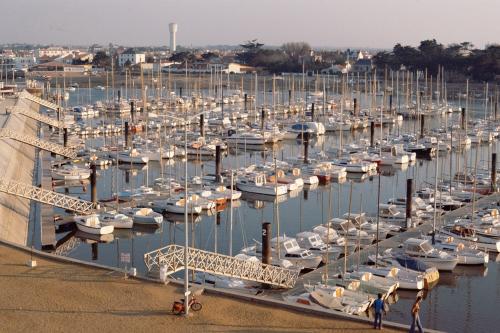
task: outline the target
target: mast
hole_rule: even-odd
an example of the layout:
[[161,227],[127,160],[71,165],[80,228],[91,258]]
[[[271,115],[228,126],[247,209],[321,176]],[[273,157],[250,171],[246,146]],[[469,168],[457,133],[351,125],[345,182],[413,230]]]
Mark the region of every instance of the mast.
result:
[[[344,279],[346,274],[347,268],[347,262],[348,242],[348,228],[347,226],[344,233],[345,238],[344,247],[344,266],[343,279]],[[352,189],[353,185],[351,180],[350,182],[349,200],[348,217],[348,223],[350,220],[351,215],[352,195]]]

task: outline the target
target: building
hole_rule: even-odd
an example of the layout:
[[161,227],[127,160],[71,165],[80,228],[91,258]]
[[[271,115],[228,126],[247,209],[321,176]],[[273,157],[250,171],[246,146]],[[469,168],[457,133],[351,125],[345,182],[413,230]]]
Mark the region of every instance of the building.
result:
[[66,49],[59,47],[48,47],[50,48],[41,49],[37,49],[35,54],[36,58],[47,57],[54,58],[58,57],[62,57],[68,54],[70,54],[70,51]]
[[92,65],[88,64],[84,65],[77,65],[67,64],[62,62],[56,61],[49,62],[37,65],[30,68],[31,71],[48,71],[53,72],[51,71],[61,72],[59,71],[70,73],[79,73],[83,74],[92,70]]
[[127,64],[132,65],[134,65],[145,62],[145,54],[143,53],[138,53],[136,50],[132,49],[128,49],[121,53],[118,57],[118,64],[121,68]]
[[14,65],[16,70],[26,70],[36,64],[36,58],[33,56],[19,56],[14,58]]
[[256,68],[251,66],[244,65],[231,62],[233,63],[228,63],[227,65],[223,65],[222,72],[228,74],[226,73],[233,74],[238,74],[251,73],[256,71]]
[[178,25],[175,23],[171,23],[169,24],[170,38],[170,52],[172,53],[176,52],[176,34],[178,29]]

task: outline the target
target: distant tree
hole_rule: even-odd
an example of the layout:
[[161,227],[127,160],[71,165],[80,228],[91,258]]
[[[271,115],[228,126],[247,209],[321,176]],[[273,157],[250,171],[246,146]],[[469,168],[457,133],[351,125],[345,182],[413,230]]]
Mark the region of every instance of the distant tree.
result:
[[289,58],[293,61],[297,62],[301,62],[303,58],[307,57],[310,53],[311,49],[310,45],[304,42],[289,42],[284,44],[283,44],[281,48]]
[[482,81],[490,81],[495,79],[497,75],[500,75],[500,45],[489,45],[483,50],[479,50],[474,53],[470,71],[471,74],[474,79]]
[[170,56],[169,60],[175,62],[181,62],[179,63],[186,62],[193,62],[196,60],[196,56],[191,52],[187,51],[183,51],[181,52],[177,52]]
[[219,56],[219,54],[212,52],[208,51],[210,52],[206,52],[201,55],[202,59],[205,60],[210,60],[216,58],[220,57]]
[[394,69],[398,69],[403,65],[407,68],[411,70],[417,69],[419,64],[420,56],[420,51],[410,46],[403,46],[399,43],[394,46],[392,53],[394,57],[389,65]]
[[111,57],[110,57],[103,51],[98,51],[95,55],[93,59],[92,64],[97,67],[99,67],[106,68],[111,67]]
[[254,39],[239,45],[243,48],[243,51],[238,53],[236,57],[237,60],[245,64],[250,64],[252,63],[254,58],[262,51],[262,48],[264,44],[258,42],[257,39]]
[[473,44],[469,42],[464,42],[457,44],[451,44],[445,47],[434,39],[421,41],[417,48],[396,44],[391,52],[384,51],[379,53],[374,56],[374,62],[380,68],[387,66],[393,69],[396,69],[403,65],[411,70],[427,70],[430,75],[436,76],[440,66],[444,66],[447,72],[457,74],[461,77],[466,76],[478,81],[488,81],[495,80],[500,74],[500,45],[489,45],[484,49],[475,49]]

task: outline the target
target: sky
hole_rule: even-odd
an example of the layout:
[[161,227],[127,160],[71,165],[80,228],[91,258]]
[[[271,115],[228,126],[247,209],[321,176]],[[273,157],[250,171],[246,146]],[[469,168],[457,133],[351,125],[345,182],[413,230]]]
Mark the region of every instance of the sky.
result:
[[470,41],[477,47],[500,42],[500,0],[314,0],[91,0],[2,0],[0,7],[0,43],[29,43],[75,45],[107,44],[111,42],[127,46],[167,46],[169,42],[168,22],[176,22],[179,27],[177,35],[178,46],[235,45],[255,38],[267,45],[278,46],[286,42],[303,41],[315,47],[345,47],[390,48],[397,43],[417,46],[421,40],[434,38],[444,44]]

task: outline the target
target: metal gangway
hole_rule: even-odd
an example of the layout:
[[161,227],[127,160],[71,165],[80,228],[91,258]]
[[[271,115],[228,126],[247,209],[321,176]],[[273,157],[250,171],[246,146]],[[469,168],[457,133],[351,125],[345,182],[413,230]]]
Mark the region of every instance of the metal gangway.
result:
[[64,122],[52,118],[31,110],[25,107],[21,107],[16,105],[10,109],[10,112],[16,114],[21,114],[25,116],[54,127],[60,128],[64,128],[65,127]]
[[[279,267],[258,262],[253,262],[229,256],[188,247],[188,269],[245,280],[268,284],[284,288],[293,288],[299,275],[299,271]],[[185,268],[184,247],[173,244],[144,254],[144,260],[149,272],[158,269],[162,266],[166,266],[168,276]]]
[[92,213],[96,207],[93,203],[85,200],[79,199],[52,191],[12,180],[0,178],[0,192],[6,193],[20,197],[30,199],[42,203],[47,204],[76,212],[83,215],[87,215]]
[[76,152],[73,149],[64,147],[64,146],[47,141],[39,139],[38,137],[27,135],[17,133],[12,130],[3,127],[0,131],[0,139],[3,138],[12,139],[47,151],[72,159],[77,158]]
[[32,102],[34,102],[46,108],[51,109],[56,111],[61,107],[56,104],[43,99],[38,97],[31,94],[25,90],[23,90],[19,95],[19,97],[26,99]]

